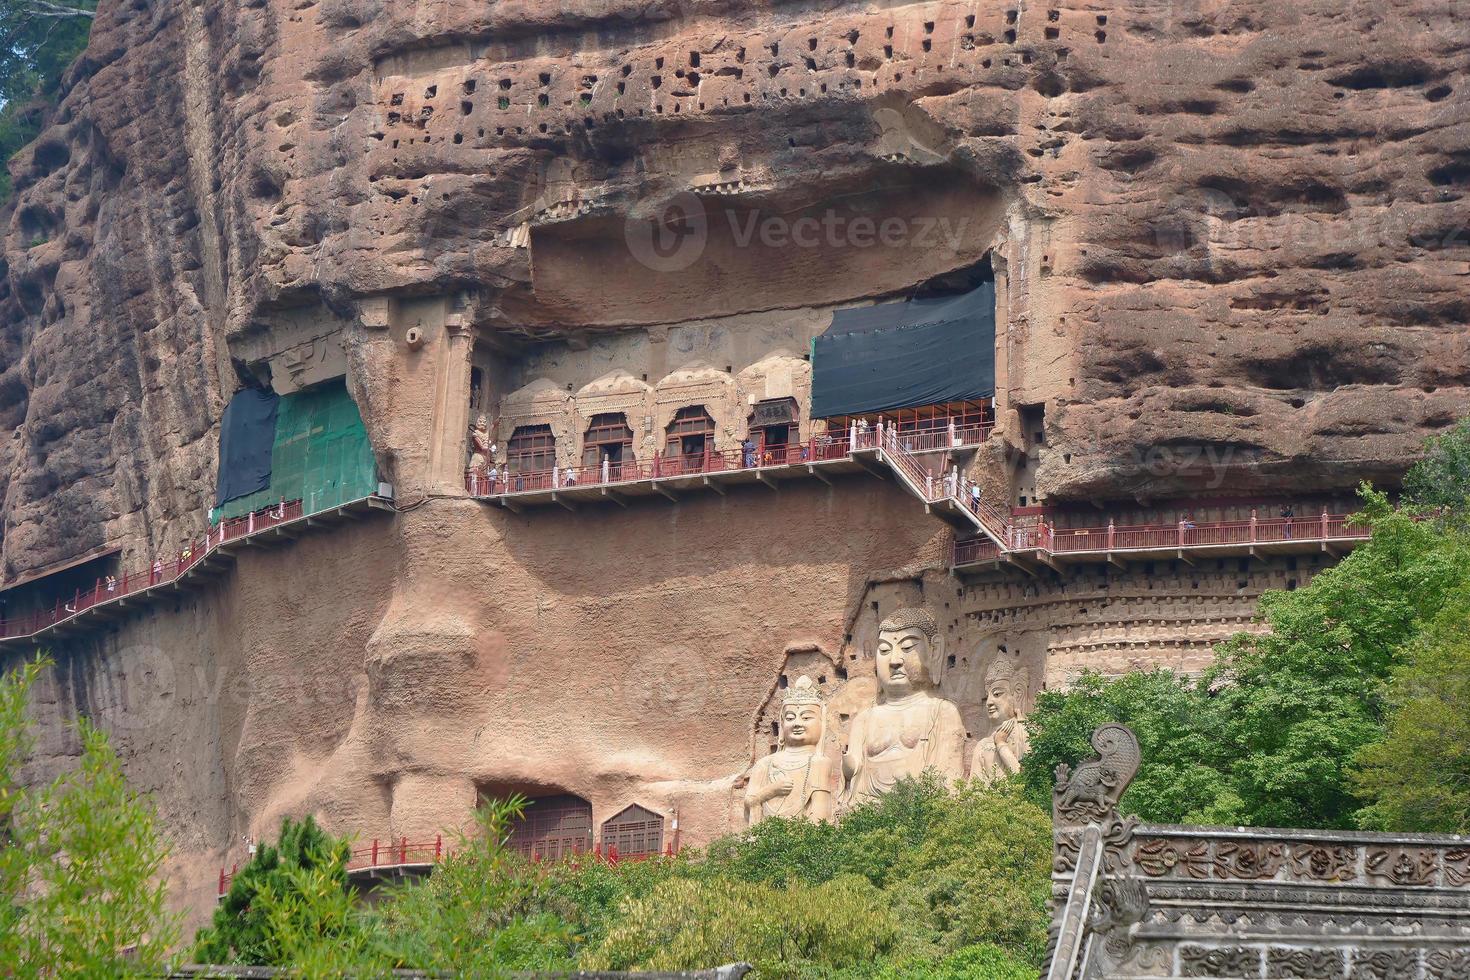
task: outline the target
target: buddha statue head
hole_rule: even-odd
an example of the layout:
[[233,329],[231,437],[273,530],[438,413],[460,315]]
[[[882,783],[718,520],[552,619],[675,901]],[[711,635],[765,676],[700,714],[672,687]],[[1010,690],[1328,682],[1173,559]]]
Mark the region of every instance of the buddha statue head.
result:
[[884,698],[902,698],[914,693],[932,691],[942,681],[943,665],[937,625],[931,614],[922,608],[910,607],[898,610],[880,623],[875,663],[878,682]]
[[992,722],[1001,723],[1019,717],[1023,714],[1022,706],[1029,690],[1029,671],[1015,659],[1002,653],[991,664],[985,675],[986,711]]
[[781,726],[781,743],[784,748],[818,746],[825,732],[825,710],[820,691],[810,677],[803,676],[787,689],[782,699]]

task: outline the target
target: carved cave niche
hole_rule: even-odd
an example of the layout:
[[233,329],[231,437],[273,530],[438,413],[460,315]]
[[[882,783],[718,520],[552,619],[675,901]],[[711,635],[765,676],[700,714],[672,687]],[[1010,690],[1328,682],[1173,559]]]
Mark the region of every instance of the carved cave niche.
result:
[[621,479],[623,464],[634,464],[633,433],[626,414],[621,412],[608,412],[593,415],[583,435],[582,450],[582,465],[586,467],[599,467],[606,461],[611,479]]
[[829,749],[843,738],[852,712],[848,706],[837,702],[838,695],[847,680],[847,672],[842,663],[815,644],[787,646],[780,670],[765,700],[757,710],[754,722],[751,763],[775,751],[779,745],[784,692],[802,677],[808,677],[822,694],[826,708],[824,747]]
[[512,476],[548,471],[556,465],[556,440],[550,425],[520,425],[513,430],[506,446],[506,458],[508,471]]
[[484,786],[479,789],[481,800],[502,799],[516,793],[529,798],[524,812],[510,824],[506,846],[533,860],[555,860],[575,854],[590,852],[593,847],[593,815],[591,803],[579,796],[564,792],[552,792],[550,788],[509,786]]
[[659,855],[664,849],[664,817],[637,804],[632,804],[604,822],[601,829],[601,846],[608,851],[615,848],[619,859]]
[[667,459],[680,460],[693,472],[701,471],[704,465],[702,457],[708,451],[713,451],[715,443],[715,422],[703,404],[683,407],[677,410],[665,429],[666,436],[664,454]]

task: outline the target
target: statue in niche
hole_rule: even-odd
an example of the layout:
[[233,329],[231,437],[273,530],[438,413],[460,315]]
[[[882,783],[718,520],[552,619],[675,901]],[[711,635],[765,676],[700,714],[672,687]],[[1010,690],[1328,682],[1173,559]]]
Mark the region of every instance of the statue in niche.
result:
[[874,665],[880,690],[876,705],[857,714],[851,726],[849,745],[842,762],[846,785],[840,801],[845,809],[885,795],[901,778],[916,777],[932,768],[948,784],[963,777],[965,728],[957,706],[935,694],[945,666],[936,623],[931,614],[921,608],[900,609],[880,624]]
[[477,473],[484,473],[495,461],[495,448],[490,434],[487,417],[481,414],[477,419],[475,424],[471,431],[472,453],[470,461],[470,468]]
[[783,698],[780,747],[773,753],[758,761],[750,772],[745,798],[748,822],[753,825],[769,817],[802,818],[813,821],[831,820],[833,806],[833,765],[821,749],[826,731],[825,706],[819,690],[809,677],[802,676],[790,687]]
[[996,726],[990,735],[980,740],[971,756],[971,776],[988,784],[1019,772],[1021,760],[1030,748],[1023,705],[1029,693],[1029,671],[1011,658],[1003,654],[990,665],[985,676],[986,712]]

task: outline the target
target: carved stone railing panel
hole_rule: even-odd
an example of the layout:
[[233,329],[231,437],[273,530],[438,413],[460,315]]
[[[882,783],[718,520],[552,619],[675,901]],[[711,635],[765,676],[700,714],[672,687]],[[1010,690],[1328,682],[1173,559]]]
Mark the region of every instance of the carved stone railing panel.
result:
[[1142,825],[1118,814],[1117,805],[1139,762],[1131,731],[1113,724],[1093,735],[1099,757],[1072,769],[1060,766],[1054,796],[1053,899],[1057,906],[1075,896],[1079,845],[1084,838],[1099,842],[1101,871],[1089,891],[1090,911],[1083,924],[1075,916],[1054,926],[1055,939],[1083,952],[1069,978],[1175,976],[1195,977],[1443,980],[1470,977],[1470,844],[1463,837],[1330,831]]

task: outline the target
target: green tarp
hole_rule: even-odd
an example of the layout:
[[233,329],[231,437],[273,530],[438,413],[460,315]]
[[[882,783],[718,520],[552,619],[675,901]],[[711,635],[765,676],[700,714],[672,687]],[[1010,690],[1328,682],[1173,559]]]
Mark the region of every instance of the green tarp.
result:
[[378,476],[372,449],[357,406],[346,390],[345,382],[340,379],[280,398],[271,453],[271,475],[269,487],[226,503],[218,517],[231,518],[284,500],[300,499],[308,513],[367,496],[377,490]]

